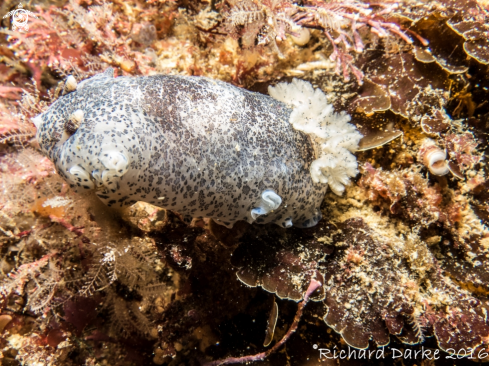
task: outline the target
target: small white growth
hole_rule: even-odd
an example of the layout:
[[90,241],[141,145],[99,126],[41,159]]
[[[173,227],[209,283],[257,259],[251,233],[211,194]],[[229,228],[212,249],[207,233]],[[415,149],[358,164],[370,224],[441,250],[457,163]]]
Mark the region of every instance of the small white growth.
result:
[[350,178],[358,174],[356,157],[352,153],[358,149],[358,144],[362,136],[353,124],[347,123],[352,119],[345,112],[335,113],[333,106],[328,104],[327,97],[320,89],[314,89],[310,83],[299,79],[293,79],[291,83],[281,83],[268,89],[270,96],[286,104],[293,109],[289,121],[295,129],[310,135],[315,144],[316,150],[319,156],[311,165],[310,171],[313,183],[327,183],[335,194],[341,195],[346,187],[350,182]]
[[40,127],[43,121],[41,115],[39,115],[37,116],[33,118],[32,117],[32,122],[33,122],[37,130],[39,130]]
[[304,46],[305,45],[309,42],[310,38],[310,31],[306,28],[297,27],[299,28],[297,29],[293,29],[294,33],[291,37],[294,43],[300,46]]
[[66,91],[70,92],[75,90],[77,86],[77,82],[74,76],[70,75],[69,75],[66,80],[65,87]]
[[59,207],[63,207],[68,205],[73,201],[71,200],[61,196],[55,196],[55,197],[48,199],[42,204],[42,207],[49,207],[47,206],[54,208]]
[[93,170],[91,174],[92,174],[92,177],[97,187],[101,187],[103,184],[102,177],[102,173],[100,170],[96,169],[97,170]]
[[283,225],[285,228],[289,228],[293,226],[292,218],[291,220],[290,218],[286,220],[283,224]]
[[70,120],[78,124],[78,125],[82,123],[84,117],[84,113],[83,110],[79,109],[72,113],[71,117],[70,115]]
[[426,155],[427,166],[429,167],[430,172],[436,175],[442,176],[448,174],[449,170],[448,166],[446,163],[446,152],[443,150],[436,150],[431,152]]
[[423,163],[429,170],[432,174],[440,176],[446,175],[450,171],[446,160],[447,156],[446,151],[441,149],[437,146],[433,140],[426,138],[423,142],[421,146],[419,154]]
[[78,165],[73,165],[69,170],[69,172],[72,176],[72,180],[75,184],[80,183],[81,186],[87,187],[90,189],[94,189],[94,185],[90,178],[90,176],[82,167]]
[[118,188],[118,180],[114,178],[119,178],[123,176],[127,171],[129,165],[128,160],[125,155],[119,152],[115,151],[102,151],[99,157],[100,160],[106,169],[102,171],[101,176],[99,172],[97,171],[92,172],[92,175],[96,181],[101,182],[105,186],[110,189],[114,190]]
[[125,155],[119,152],[111,151],[102,151],[99,158],[101,162],[107,170],[111,170],[117,173],[121,176],[127,172],[128,165],[128,161]]
[[251,216],[253,220],[256,220],[259,216],[268,214],[270,212],[277,209],[282,203],[282,199],[274,190],[270,189],[265,189],[261,195],[261,199],[257,203],[258,207],[251,209]]
[[71,114],[66,125],[65,126],[65,130],[70,134],[74,134],[78,129],[83,121],[84,117],[84,112],[79,109],[77,110]]

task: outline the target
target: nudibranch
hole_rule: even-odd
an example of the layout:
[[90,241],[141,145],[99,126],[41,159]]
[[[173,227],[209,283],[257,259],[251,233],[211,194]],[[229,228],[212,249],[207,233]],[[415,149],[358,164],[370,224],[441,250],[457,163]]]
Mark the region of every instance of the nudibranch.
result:
[[112,68],[77,84],[73,78],[68,80],[67,92],[33,120],[37,128],[37,136],[42,152],[52,160],[59,174],[76,190],[93,190],[106,205],[121,208],[142,201],[181,213],[185,218],[208,217],[229,228],[238,220],[261,223],[273,223],[283,226],[311,227],[321,219],[320,205],[329,186],[340,195],[350,178],[357,174],[357,162],[353,154],[361,137],[345,113],[335,113],[323,92],[304,81],[294,80],[291,84],[283,83],[269,89],[272,97],[252,92],[210,78],[161,75],[142,77],[114,77]]

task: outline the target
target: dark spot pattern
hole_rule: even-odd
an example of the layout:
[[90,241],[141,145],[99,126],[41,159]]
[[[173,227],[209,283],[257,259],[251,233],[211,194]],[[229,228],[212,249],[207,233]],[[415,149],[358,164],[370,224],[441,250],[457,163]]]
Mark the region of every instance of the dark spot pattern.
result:
[[[282,226],[290,219],[295,226],[306,227],[315,225],[321,217],[319,206],[327,189],[326,185],[313,183],[309,171],[310,163],[316,158],[308,136],[293,129],[289,122],[291,110],[282,103],[264,95],[247,91],[222,82],[202,77],[164,76],[113,78],[109,70],[79,84],[76,90],[60,98],[43,114],[37,137],[43,152],[54,162],[58,173],[76,189],[94,189],[104,203],[113,207],[124,207],[141,200],[179,212],[186,217],[210,217],[227,227],[239,220],[253,221],[250,214],[265,189],[273,189],[283,200],[278,209],[256,219],[260,223],[272,222]],[[111,154],[127,158],[127,171],[122,169],[107,176],[107,164],[103,161]],[[84,112],[84,120],[72,135],[66,133],[65,126],[70,114],[79,109]],[[69,171],[76,164],[89,180],[81,185]]]

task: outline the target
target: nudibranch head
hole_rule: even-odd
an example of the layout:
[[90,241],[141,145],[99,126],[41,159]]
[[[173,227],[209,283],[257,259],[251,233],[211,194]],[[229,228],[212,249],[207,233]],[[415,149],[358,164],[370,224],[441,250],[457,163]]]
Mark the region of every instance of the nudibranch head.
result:
[[34,119],[41,149],[54,163],[59,174],[77,190],[94,190],[101,200],[111,207],[123,207],[142,201],[179,212],[186,217],[209,217],[229,227],[239,220],[261,223],[275,223],[284,227],[311,227],[321,219],[320,206],[328,185],[337,193],[341,193],[350,178],[356,174],[356,160],[352,153],[360,136],[345,114],[336,114],[324,100],[324,94],[295,81],[294,87],[307,88],[304,98],[291,104],[207,78],[157,75],[146,77],[113,77],[113,71],[109,70],[77,84],[71,80],[70,85],[75,89],[57,100],[48,110]]
[[[114,122],[108,114],[100,113],[96,106],[97,94],[92,94],[94,86],[100,89],[104,89],[104,84],[113,80],[113,70],[109,69],[104,73],[98,75],[90,80],[90,84],[82,82],[76,87],[76,91],[59,98],[48,110],[33,120],[37,129],[36,136],[43,152],[53,161],[59,174],[73,186],[83,189],[93,189],[105,185],[108,189],[113,191],[117,184],[115,177],[120,177],[126,173],[128,168],[128,154],[123,142],[113,138],[102,138],[113,133]],[[91,85],[86,90],[89,95],[84,92],[84,85]],[[72,80],[68,79],[69,84],[74,84]],[[103,141],[102,145],[98,144]]]

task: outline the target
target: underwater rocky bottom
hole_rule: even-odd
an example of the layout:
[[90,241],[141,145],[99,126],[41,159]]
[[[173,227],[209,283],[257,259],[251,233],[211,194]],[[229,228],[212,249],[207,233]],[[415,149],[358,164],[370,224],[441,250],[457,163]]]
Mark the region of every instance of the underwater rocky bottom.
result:
[[[372,3],[358,0],[123,1],[76,0],[44,1],[22,4],[38,18],[29,17],[27,30],[14,29],[14,16],[2,17],[0,35],[0,339],[1,365],[214,365],[244,361],[258,365],[468,365],[489,360],[489,187],[487,162],[489,123],[489,6],[487,0],[407,0]],[[358,168],[345,175],[352,180],[340,197],[329,190],[321,204],[322,220],[310,228],[289,228],[238,221],[230,230],[209,218],[195,219],[141,202],[119,211],[106,207],[93,193],[75,193],[41,152],[34,121],[60,98],[68,97],[83,81],[113,67],[115,77],[163,75],[204,76],[263,94],[284,80],[303,79],[324,92],[328,104],[364,136],[350,151]],[[0,3],[0,16],[19,10],[19,4],[8,0]],[[64,131],[75,135],[82,117],[74,113]],[[233,154],[247,150],[245,145],[231,145]],[[273,138],[273,131],[259,131],[263,136]]]
[[[60,194],[64,186],[63,200],[42,198],[32,202],[34,214],[17,216],[9,223],[11,250],[6,256],[20,256],[27,245],[42,252],[47,245],[58,245],[47,254],[20,266],[3,281],[2,290],[11,294],[2,301],[3,364],[16,364],[19,355],[26,364],[99,364],[143,364],[197,364],[209,361],[264,353],[287,334],[311,280],[321,282],[320,288],[312,293],[295,331],[281,348],[267,357],[263,364],[311,365],[338,359],[342,362],[376,363],[379,359],[413,365],[439,358],[438,364],[470,362],[462,353],[467,352],[474,358],[484,358],[488,331],[483,265],[475,266],[466,259],[465,250],[453,225],[440,223],[441,198],[430,207],[424,204],[444,191],[434,191],[420,174],[403,172],[398,177],[408,192],[398,200],[397,225],[383,211],[386,200],[373,194],[386,187],[386,175],[371,168],[342,198],[328,193],[322,208],[324,217],[316,226],[306,229],[239,223],[230,230],[207,219],[196,219],[187,225],[178,214],[140,202],[120,215],[103,206],[95,196],[72,194],[55,174],[47,175],[35,187],[37,193],[43,187]],[[435,226],[413,232],[408,222],[420,219],[433,220]],[[348,362],[340,351],[352,352],[358,352]],[[368,355],[362,349],[383,352]],[[20,286],[25,286],[23,295],[18,294]],[[474,245],[472,251],[484,250]]]

